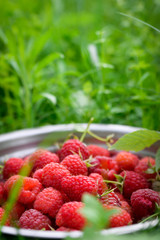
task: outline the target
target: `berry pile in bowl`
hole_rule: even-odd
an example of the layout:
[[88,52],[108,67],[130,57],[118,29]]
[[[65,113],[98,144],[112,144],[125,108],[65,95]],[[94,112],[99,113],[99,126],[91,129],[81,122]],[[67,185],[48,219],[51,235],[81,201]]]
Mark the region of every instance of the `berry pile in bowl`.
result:
[[105,147],[94,144],[90,144],[86,145],[84,142],[77,139],[69,139],[64,142],[60,149],[54,152],[44,149],[39,149],[24,158],[13,157],[8,159],[3,166],[0,183],[0,218],[1,224],[18,228],[23,229],[59,231],[69,231],[82,230],[90,224],[82,211],[85,206],[83,201],[83,197],[86,193],[94,196],[104,210],[104,212],[114,210],[113,214],[110,216],[105,229],[126,226],[140,222],[150,218],[157,210],[160,206],[160,193],[153,187],[158,175],[154,170],[155,164],[155,158],[148,156],[142,157],[126,151],[110,151]]

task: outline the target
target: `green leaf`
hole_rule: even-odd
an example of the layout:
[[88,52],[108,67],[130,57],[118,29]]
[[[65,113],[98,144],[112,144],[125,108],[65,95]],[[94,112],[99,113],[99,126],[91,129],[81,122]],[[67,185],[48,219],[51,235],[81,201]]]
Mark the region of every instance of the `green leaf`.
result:
[[105,210],[102,205],[97,199],[97,198],[89,194],[84,194],[83,197],[83,201],[85,204],[85,206],[82,210],[81,208],[81,213],[86,217],[88,221],[95,229],[99,230],[105,228],[108,224],[110,216],[114,213],[115,213],[115,210]]
[[146,148],[146,147],[150,147],[151,145],[159,140],[160,140],[160,133],[157,132],[152,130],[147,130],[147,129],[145,130],[138,130],[134,132],[127,134],[121,137],[116,143],[111,146],[110,150],[116,149],[117,150],[133,151],[137,152],[142,150]]
[[156,154],[156,158],[155,156],[156,162],[156,171],[158,172],[160,169],[160,148],[159,148]]

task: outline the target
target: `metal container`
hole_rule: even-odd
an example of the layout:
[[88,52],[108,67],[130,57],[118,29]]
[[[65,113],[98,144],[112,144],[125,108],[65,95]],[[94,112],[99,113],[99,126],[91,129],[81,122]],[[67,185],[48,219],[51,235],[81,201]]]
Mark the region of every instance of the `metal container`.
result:
[[[51,142],[55,143],[48,149],[54,151],[56,148],[55,142],[63,141],[70,133],[74,133],[79,136],[81,135],[79,130],[86,129],[87,124],[66,124],[64,125],[55,125],[47,126],[39,128],[29,129],[22,130],[0,135],[0,159],[1,163],[11,157],[24,157],[31,153],[41,146],[45,146],[47,142]],[[6,235],[19,235],[27,237],[37,238],[54,239],[60,239],[64,238],[68,236],[75,238],[81,236],[83,233],[80,231],[65,232],[47,231],[30,230],[22,229],[17,229],[12,227],[8,227],[4,226],[2,229],[2,233]],[[102,124],[91,124],[90,130],[101,137],[106,137],[107,135],[114,134],[114,138],[117,139],[125,134],[138,130],[139,128],[132,127],[128,126],[116,125],[108,124],[110,125]],[[158,221],[155,220],[150,222],[135,224],[128,226],[110,229],[101,231],[105,235],[110,234],[123,234],[130,233],[148,228],[156,225]],[[139,155],[147,155],[154,156],[156,150],[159,143],[151,148],[140,152]],[[91,137],[88,134],[85,139],[86,144],[91,144],[95,143],[104,146]]]

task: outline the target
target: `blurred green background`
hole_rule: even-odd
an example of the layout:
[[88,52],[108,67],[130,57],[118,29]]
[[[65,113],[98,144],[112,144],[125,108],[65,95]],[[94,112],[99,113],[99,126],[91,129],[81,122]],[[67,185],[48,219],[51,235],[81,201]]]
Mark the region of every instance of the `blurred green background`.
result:
[[[149,24],[160,30],[160,0],[115,0],[31,0],[0,0],[0,127],[0,133],[11,131],[18,129],[34,127],[49,124],[55,124],[77,122],[88,122],[90,118],[94,117],[96,123],[108,123],[123,124],[160,130],[160,57],[160,31],[146,25]],[[137,18],[145,22],[140,22]]]

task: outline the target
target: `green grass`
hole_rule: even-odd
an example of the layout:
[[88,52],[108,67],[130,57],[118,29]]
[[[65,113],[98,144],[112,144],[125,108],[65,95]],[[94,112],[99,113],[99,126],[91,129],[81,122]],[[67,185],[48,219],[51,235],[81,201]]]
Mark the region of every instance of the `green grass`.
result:
[[109,123],[124,124],[160,130],[160,83],[159,79],[160,71],[159,65],[160,59],[160,33],[158,29],[160,29],[160,0],[132,0],[128,1],[122,0],[114,1],[98,0],[36,0],[32,1],[24,0],[8,0],[4,2],[0,0],[0,7],[1,11],[0,18],[0,133],[23,128],[27,128],[51,124],[77,122],[88,122],[92,116],[97,123]]

